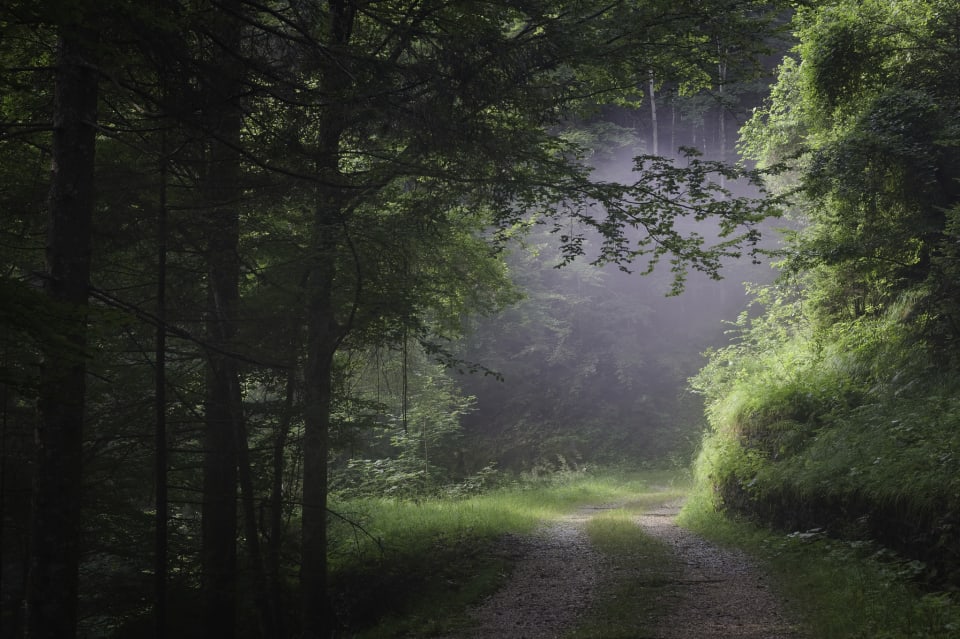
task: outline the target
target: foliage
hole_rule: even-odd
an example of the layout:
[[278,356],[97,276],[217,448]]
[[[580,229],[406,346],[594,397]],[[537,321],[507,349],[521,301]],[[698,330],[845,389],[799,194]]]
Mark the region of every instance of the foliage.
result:
[[[341,401],[342,411],[334,415],[339,460],[334,465],[330,481],[331,491],[341,497],[379,495],[398,497],[432,494],[455,481],[462,465],[461,417],[472,410],[473,398],[462,396],[443,367],[424,361],[423,353],[413,352],[409,366],[386,377],[387,371],[373,371],[378,378],[375,386],[354,384],[351,390],[353,401]],[[365,415],[356,411],[366,405]],[[470,482],[480,481],[480,477],[473,477]]]
[[[744,148],[766,163],[789,159],[796,188],[794,209],[803,226],[786,237],[779,283],[753,292],[762,310],[737,321],[734,344],[716,351],[691,385],[705,396],[710,424],[697,465],[704,495],[716,507],[742,513],[785,530],[816,529],[840,539],[872,540],[913,561],[913,575],[935,589],[955,588],[960,574],[956,520],[960,512],[958,470],[960,408],[953,399],[958,391],[954,212],[958,202],[956,125],[958,77],[946,61],[956,54],[956,41],[948,36],[960,13],[954,2],[838,2],[799,11],[797,59],[786,59],[772,97],[744,129]],[[946,597],[932,596],[915,613],[921,617],[929,610],[949,609]],[[929,636],[945,636],[951,626],[932,624]],[[860,632],[871,633],[883,620],[867,621]]]
[[[441,372],[421,359],[412,366],[400,410],[360,385],[355,364],[379,349],[423,351],[447,360],[468,316],[494,312],[517,299],[500,252],[513,232],[537,219],[555,230],[562,262],[581,257],[585,241],[596,241],[589,259],[620,264],[667,260],[680,285],[689,267],[715,276],[724,258],[752,250],[759,218],[777,210],[763,198],[736,196],[722,185],[735,175],[756,183],[760,174],[691,156],[679,164],[645,156],[630,179],[607,181],[590,172],[586,147],[622,137],[598,120],[605,108],[631,109],[642,99],[637,80],[650,74],[693,91],[711,85],[719,53],[702,45],[720,37],[746,59],[761,52],[771,6],[765,2],[673,2],[397,2],[77,2],[9,2],[0,9],[0,228],[0,309],[4,432],[3,549],[5,576],[28,570],[42,544],[28,542],[30,486],[59,475],[34,476],[34,413],[42,352],[88,363],[88,384],[76,390],[89,409],[69,416],[83,424],[85,519],[82,602],[83,632],[142,626],[176,619],[181,632],[204,604],[207,627],[230,633],[240,613],[260,620],[239,625],[249,635],[323,634],[293,622],[290,602],[323,600],[327,479],[343,480],[337,489],[422,494],[455,479],[456,492],[474,492],[497,477],[486,455],[472,469],[458,469],[458,421],[470,404]],[[91,54],[82,64],[101,93],[95,120],[81,123],[95,138],[96,161],[84,162],[96,194],[90,276],[89,347],[80,354],[66,347],[63,319],[78,319],[73,309],[53,308],[35,293],[44,280],[45,219],[54,110],[54,51],[64,30],[76,31]],[[22,578],[4,590],[2,632],[18,636]],[[149,565],[152,536],[169,532],[169,565]],[[707,217],[724,233],[708,239],[682,223]],[[623,353],[609,373],[625,384],[635,364]],[[551,443],[549,454],[573,460],[567,436]],[[322,605],[302,608],[304,623],[323,626]],[[177,594],[178,610],[164,610],[166,588]],[[592,135],[571,134],[573,122],[592,125]],[[297,569],[305,597],[293,597]],[[64,244],[89,254],[77,237]],[[299,547],[291,542],[297,525],[303,530]],[[41,506],[60,507],[55,494]]]

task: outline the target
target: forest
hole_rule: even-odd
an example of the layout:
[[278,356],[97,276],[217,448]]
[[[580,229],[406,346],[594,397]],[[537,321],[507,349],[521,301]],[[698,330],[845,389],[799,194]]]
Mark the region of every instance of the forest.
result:
[[[363,632],[406,606],[451,566],[476,571],[495,531],[465,511],[515,492],[530,511],[539,487],[612,472],[671,468],[694,476],[692,503],[775,530],[878,543],[915,563],[914,578],[935,593],[955,592],[960,580],[960,369],[958,77],[960,3],[944,0],[784,2],[749,0],[191,0],[9,0],[0,10],[0,636],[32,638],[438,636],[446,629]],[[422,520],[428,508],[457,515],[428,534],[394,513],[392,529],[377,518],[409,508]],[[485,594],[459,585],[466,603]]]

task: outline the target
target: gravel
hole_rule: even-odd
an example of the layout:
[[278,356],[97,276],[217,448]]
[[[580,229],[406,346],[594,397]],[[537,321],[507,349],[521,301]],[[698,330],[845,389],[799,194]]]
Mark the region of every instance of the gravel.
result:
[[799,639],[803,636],[783,611],[783,602],[774,594],[766,577],[743,552],[718,547],[676,525],[674,520],[681,504],[673,503],[649,512],[637,518],[637,523],[649,534],[669,544],[680,562],[681,570],[674,592],[675,598],[670,617],[661,621],[652,636],[658,639],[688,639],[693,638],[728,639]]
[[[585,522],[608,505],[582,509],[572,515],[550,522],[528,537],[511,536],[502,540],[497,552],[513,560],[514,569],[507,585],[470,612],[475,622],[472,629],[444,639],[557,639],[574,626],[577,620],[594,602],[605,576],[617,570],[616,563],[604,559],[591,545],[585,531]],[[667,543],[675,552],[680,571],[664,591],[663,608],[671,611],[668,617],[652,623],[640,639],[798,639],[803,636],[784,613],[782,603],[771,590],[765,577],[747,557],[739,552],[718,547],[677,526],[674,520],[681,504],[672,502],[638,517],[635,521],[649,534]]]

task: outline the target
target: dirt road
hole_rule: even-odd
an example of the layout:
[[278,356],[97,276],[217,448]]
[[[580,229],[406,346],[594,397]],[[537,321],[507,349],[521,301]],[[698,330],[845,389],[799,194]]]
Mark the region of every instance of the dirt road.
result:
[[[802,637],[783,613],[782,604],[770,588],[763,574],[741,553],[716,547],[675,524],[679,503],[663,505],[636,518],[636,524],[674,550],[678,571],[662,591],[661,609],[670,612],[660,618],[649,620],[638,639],[798,639]],[[606,506],[585,509],[545,525],[532,537],[506,539],[500,551],[515,561],[515,569],[508,584],[472,612],[477,625],[454,639],[560,639],[595,602],[604,580],[616,566],[592,548],[585,530],[585,523]],[[597,636],[602,636],[602,628],[597,628]]]

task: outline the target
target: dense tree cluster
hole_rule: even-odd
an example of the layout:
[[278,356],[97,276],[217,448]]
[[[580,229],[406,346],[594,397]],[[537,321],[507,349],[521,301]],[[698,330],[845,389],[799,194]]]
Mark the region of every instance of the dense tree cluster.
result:
[[701,465],[727,506],[792,529],[821,528],[837,535],[875,538],[925,563],[924,573],[935,582],[957,583],[958,459],[958,403],[957,211],[960,204],[958,124],[957,28],[960,6],[955,2],[837,2],[799,11],[795,23],[800,45],[783,63],[770,100],[744,128],[744,148],[762,162],[788,162],[791,168],[778,187],[793,190],[798,228],[787,237],[779,285],[756,291],[765,313],[753,319],[743,316],[740,342],[717,352],[696,383],[707,396],[714,428]]
[[[629,108],[640,104],[651,79],[687,90],[716,83],[716,69],[758,53],[771,18],[766,2],[544,2],[159,0],[151,2],[12,1],[0,9],[0,194],[2,366],[2,632],[37,637],[143,635],[151,622],[157,636],[328,636],[336,623],[327,598],[328,467],[348,441],[338,437],[374,413],[352,389],[358,362],[385,347],[420,349],[449,364],[457,360],[443,340],[459,333],[464,316],[497,309],[515,297],[498,248],[532,220],[556,230],[565,262],[580,256],[590,233],[602,239],[590,259],[605,262],[670,259],[678,277],[686,264],[710,274],[757,239],[755,224],[772,211],[754,200],[726,196],[721,183],[745,173],[694,157],[681,166],[648,156],[632,178],[618,182],[593,178],[569,122],[593,117],[607,105]],[[423,401],[403,411],[404,423],[443,432],[460,399],[443,382],[429,379],[416,389]],[[684,218],[714,219],[723,234],[715,245],[675,223]],[[417,441],[393,442],[418,464]]]

